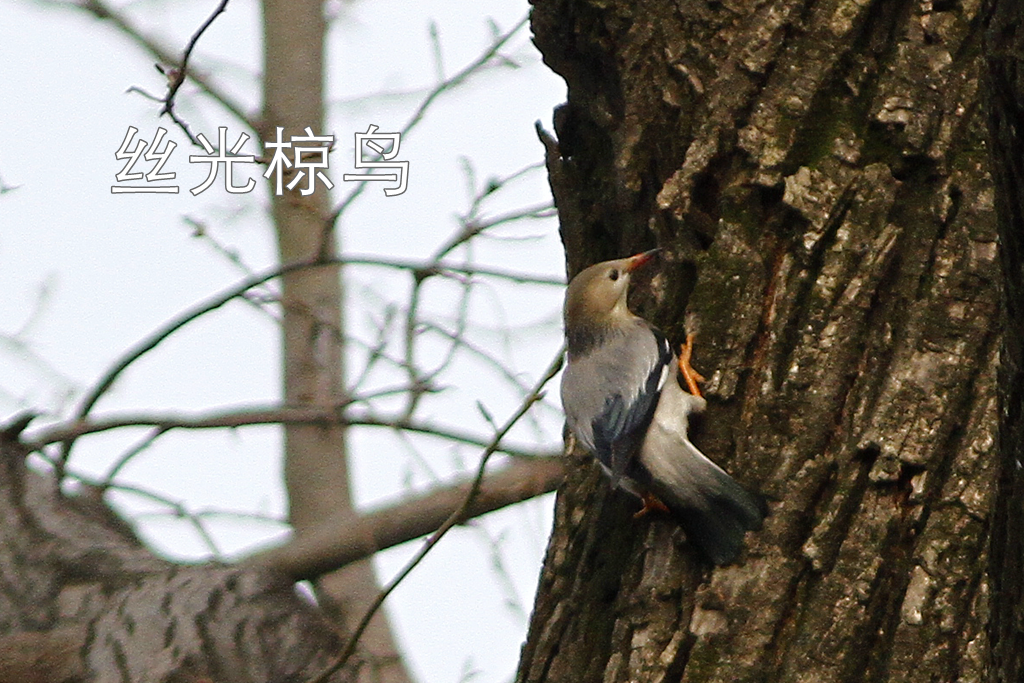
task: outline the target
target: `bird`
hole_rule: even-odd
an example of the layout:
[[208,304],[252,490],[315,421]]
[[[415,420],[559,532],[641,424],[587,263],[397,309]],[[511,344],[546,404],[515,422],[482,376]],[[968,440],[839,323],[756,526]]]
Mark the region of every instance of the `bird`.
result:
[[[561,396],[567,425],[578,443],[593,454],[613,484],[641,498],[644,505],[636,517],[656,510],[669,511],[679,522],[688,538],[717,566],[733,563],[742,550],[745,532],[759,530],[768,511],[764,497],[749,491],[697,449],[689,439],[690,416],[703,412],[707,405],[697,383],[705,379],[690,366],[695,334],[688,333],[677,357],[663,333],[627,308],[627,296],[632,272],[651,261],[660,250],[656,248],[630,257],[597,263],[576,274],[567,287],[563,312],[568,361],[561,382]],[[680,386],[680,377],[686,382],[687,391]]]

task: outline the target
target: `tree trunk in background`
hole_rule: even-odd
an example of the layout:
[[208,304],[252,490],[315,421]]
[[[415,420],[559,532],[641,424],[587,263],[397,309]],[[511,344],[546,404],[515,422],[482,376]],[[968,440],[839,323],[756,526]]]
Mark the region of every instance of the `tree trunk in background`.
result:
[[[330,409],[344,400],[344,336],[341,281],[336,268],[319,268],[292,273],[282,278],[284,395],[288,406],[316,406]],[[310,127],[316,135],[324,134],[323,64],[326,27],[322,3],[315,0],[265,0],[263,4],[265,43],[263,140],[276,140],[276,127],[284,127],[283,140]],[[285,427],[285,477],[289,498],[289,520],[299,537],[326,516],[348,511],[355,517],[349,490],[346,433],[342,425],[289,425]],[[333,256],[336,247],[327,188],[321,184],[310,196],[301,196],[305,178],[292,190],[271,198],[281,264]],[[320,603],[334,613],[345,631],[351,631],[379,592],[371,561],[365,559],[318,580],[317,587]],[[383,611],[377,614],[360,641],[364,677],[378,683],[406,683],[408,679]]]
[[1000,253],[1003,270],[1005,325],[1000,361],[1000,428],[999,479],[992,525],[991,567],[992,585],[992,612],[990,630],[993,658],[993,683],[1016,683],[1024,679],[1024,495],[1024,300],[1024,13],[1016,0],[989,1],[985,49],[987,60],[984,83],[985,102],[989,117],[990,146],[999,220]]
[[[52,472],[34,472],[24,465],[29,451],[16,440],[25,422],[0,430],[0,625],[0,683],[273,683],[310,680],[324,671],[342,646],[342,639],[323,614],[295,594],[293,581],[270,570],[209,565],[180,566],[155,556],[103,502],[103,490],[82,486],[76,495],[63,495]],[[355,683],[355,668],[350,666],[330,677],[329,683]]]
[[637,506],[627,495],[612,492],[590,457],[577,452],[556,504],[555,523],[518,679],[525,681],[981,681],[989,672],[989,541],[998,472],[996,371],[1000,334],[996,220],[979,92],[983,27],[980,0],[786,0],[703,2],[534,0],[533,30],[546,62],[569,83],[568,103],[556,112],[557,148],[549,148],[549,168],[571,275],[593,262],[661,245],[664,261],[650,284],[637,283],[633,306],[679,343],[684,337],[684,310],[693,311],[699,324],[694,366],[707,377],[708,409],[695,443],[744,483],[770,498],[772,513],[737,565],[711,571],[668,519],[630,519]]

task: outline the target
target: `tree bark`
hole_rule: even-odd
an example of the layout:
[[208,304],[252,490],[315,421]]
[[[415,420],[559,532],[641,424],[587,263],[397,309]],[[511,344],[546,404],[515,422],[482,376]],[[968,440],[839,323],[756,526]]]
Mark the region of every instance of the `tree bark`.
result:
[[649,283],[635,283],[631,306],[681,343],[688,310],[698,322],[695,367],[705,375],[709,406],[695,443],[743,483],[768,495],[772,513],[737,565],[711,570],[668,519],[632,520],[635,501],[611,490],[589,456],[575,451],[556,504],[555,520],[518,681],[977,681],[989,675],[989,538],[996,487],[996,376],[1000,331],[994,188],[987,170],[984,117],[979,106],[983,19],[978,2],[913,2],[909,0],[767,0],[760,2],[534,0],[533,33],[546,62],[568,82],[568,102],[557,111],[547,159],[571,276],[590,263],[660,245],[664,264]]
[[[53,475],[34,472],[25,466],[26,449],[16,442],[17,430],[0,435],[0,603],[0,683],[271,683],[309,680],[324,670],[342,645],[340,636],[322,613],[296,595],[292,578],[265,569],[177,565],[155,557],[102,502],[102,491],[83,488],[73,497],[62,494]],[[351,666],[329,678],[330,683],[354,682],[356,669]]]
[[985,42],[986,66],[983,90],[988,117],[993,178],[995,183],[1003,283],[1005,327],[1000,359],[999,382],[1000,395],[999,478],[993,517],[990,573],[992,585],[990,637],[992,646],[992,682],[1009,683],[1024,679],[1024,578],[1024,372],[1024,188],[1024,20],[1019,3],[996,0],[988,3]]

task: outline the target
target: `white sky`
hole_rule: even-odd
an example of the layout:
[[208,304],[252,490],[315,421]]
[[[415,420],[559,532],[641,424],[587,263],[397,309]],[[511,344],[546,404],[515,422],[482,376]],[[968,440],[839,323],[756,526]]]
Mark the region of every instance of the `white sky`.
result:
[[[207,167],[188,163],[189,142],[166,118],[157,120],[158,105],[124,91],[133,85],[162,95],[163,81],[149,58],[113,29],[81,13],[26,2],[0,3],[0,180],[18,189],[0,195],[0,368],[0,421],[27,407],[59,419],[124,350],[172,316],[238,281],[242,273],[207,243],[192,237],[185,218],[203,222],[215,239],[257,270],[273,264],[273,239],[265,213],[268,197],[257,171],[240,171],[260,182],[252,195],[230,195],[216,188],[194,198],[187,190],[203,181]],[[468,201],[460,157],[471,158],[479,185],[542,159],[533,121],[549,124],[552,108],[564,99],[564,84],[541,63],[524,28],[504,50],[521,68],[489,70],[440,100],[415,132],[403,138],[399,158],[410,161],[408,192],[390,199],[372,184],[340,224],[344,252],[423,258],[451,235]],[[479,672],[473,681],[510,681],[522,640],[550,524],[551,497],[489,516],[483,525],[454,531],[391,597],[388,607],[414,671],[424,683],[449,683]],[[489,17],[504,31],[526,14],[526,2],[379,1],[328,5],[337,16],[329,50],[330,125],[338,144],[329,173],[338,199],[350,190],[352,134],[373,122],[383,131],[399,129],[436,77],[427,26],[436,20],[447,75],[476,57],[490,41]],[[277,330],[273,320],[236,302],[180,332],[133,366],[95,410],[99,415],[125,411],[198,411],[277,400],[279,379]],[[218,508],[281,516],[284,506],[277,428],[248,428],[229,433],[172,433],[131,461],[117,481],[157,491],[195,511]],[[531,385],[560,344],[558,287],[504,286],[486,282],[474,293],[472,337]],[[404,442],[380,430],[353,434],[355,493],[361,506],[374,506],[474,465],[477,453],[421,439]],[[258,107],[259,19],[255,3],[235,0],[201,41],[193,62],[252,110]],[[517,403],[503,378],[463,357],[443,382],[450,388],[424,402],[421,418],[488,433],[477,399],[502,423]],[[122,164],[113,157],[129,125],[148,141],[161,125],[178,144],[165,169],[177,172],[178,195],[114,195],[109,191]],[[477,261],[538,274],[561,276],[565,269],[555,221],[550,219],[510,226],[474,246]],[[387,302],[403,303],[409,277],[362,266],[346,273],[351,333],[372,342],[371,325]],[[146,538],[170,556],[196,558],[208,552],[190,524],[166,516],[167,507],[117,493],[112,500],[137,519]],[[135,21],[179,50],[216,2],[143,0],[125,5]],[[80,440],[71,467],[98,478],[147,431],[125,430]],[[221,552],[234,554],[282,533],[280,525],[216,518],[208,524]],[[179,97],[179,113],[216,144],[217,125],[228,125],[231,145],[243,128],[186,84]],[[550,200],[544,172],[537,170],[486,206],[488,216]],[[541,411],[537,427],[516,430],[516,443],[557,445],[562,423],[556,409]],[[445,322],[459,289],[441,281],[428,286],[425,308]],[[388,580],[419,545],[417,541],[378,557],[381,578]],[[392,385],[402,377],[384,372],[372,375],[370,386]],[[366,354],[352,349],[349,376],[356,374]],[[444,347],[425,347],[424,357],[437,357]],[[383,91],[414,94],[364,98]],[[241,153],[259,154],[252,140]]]

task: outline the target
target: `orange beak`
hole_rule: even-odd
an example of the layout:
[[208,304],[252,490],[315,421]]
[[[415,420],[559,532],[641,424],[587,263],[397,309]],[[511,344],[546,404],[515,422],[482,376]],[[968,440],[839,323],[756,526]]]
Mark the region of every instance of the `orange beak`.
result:
[[630,257],[626,268],[627,272],[631,272],[651,261],[661,250],[659,247]]

